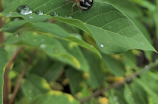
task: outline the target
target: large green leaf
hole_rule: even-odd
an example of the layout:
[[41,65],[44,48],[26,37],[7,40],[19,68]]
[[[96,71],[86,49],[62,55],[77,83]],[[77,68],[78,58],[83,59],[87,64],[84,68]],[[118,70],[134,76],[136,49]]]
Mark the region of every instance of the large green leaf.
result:
[[7,64],[8,60],[8,55],[6,51],[2,48],[0,46],[0,103],[2,104],[3,102],[3,81],[4,83],[3,77],[5,69],[5,65]]
[[[3,11],[2,15],[6,16],[15,17],[22,17],[27,20],[36,22],[38,21],[42,21],[51,17],[49,16],[52,12],[56,12],[59,16],[63,16],[61,17],[52,17],[55,19],[63,22],[77,27],[83,30],[93,37],[100,51],[105,52],[103,53],[110,54],[119,53],[132,49],[150,50],[155,51],[155,49],[151,46],[147,40],[139,30],[133,23],[130,19],[114,7],[104,2],[100,2],[96,0],[97,1],[94,0],[94,4],[92,8],[88,11],[80,13],[77,8],[78,7],[74,8],[74,14],[73,19],[68,18],[64,18],[68,15],[70,15],[70,12],[72,4],[69,4],[65,5],[65,0],[56,1],[52,0],[43,1],[33,0],[35,1],[29,0],[24,0],[20,2],[18,1],[20,0],[15,0],[9,5],[13,5],[14,6],[9,6]],[[22,15],[17,13],[16,10],[19,5],[27,5],[29,6],[34,10],[32,11],[41,10],[43,11],[45,15],[40,16],[38,15],[32,14],[30,19],[30,14],[28,15]]]

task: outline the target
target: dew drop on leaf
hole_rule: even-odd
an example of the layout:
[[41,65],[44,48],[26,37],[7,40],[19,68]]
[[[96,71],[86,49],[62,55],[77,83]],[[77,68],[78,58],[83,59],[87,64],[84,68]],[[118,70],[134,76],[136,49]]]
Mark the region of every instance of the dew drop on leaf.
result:
[[41,48],[45,48],[47,46],[45,44],[41,44],[40,46]]
[[101,43],[101,47],[104,47],[103,43],[102,45]]
[[68,16],[66,17],[72,19],[72,17],[70,16]]
[[34,12],[38,15],[43,15],[43,12],[41,10],[37,10]]
[[17,8],[18,13],[22,14],[23,15],[31,14],[32,12],[31,8],[29,6],[25,5],[22,5]]
[[50,15],[53,16],[57,16],[58,18],[58,14],[55,12],[51,12]]
[[33,18],[32,14],[31,16],[30,14],[29,18]]

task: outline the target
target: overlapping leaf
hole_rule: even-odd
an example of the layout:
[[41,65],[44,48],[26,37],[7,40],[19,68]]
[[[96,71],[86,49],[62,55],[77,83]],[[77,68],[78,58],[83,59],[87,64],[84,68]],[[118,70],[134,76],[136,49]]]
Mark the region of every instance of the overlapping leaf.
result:
[[76,58],[67,51],[66,50],[58,40],[51,36],[47,35],[41,35],[43,34],[37,35],[36,33],[26,32],[24,33],[23,33],[21,37],[17,38],[13,36],[11,36],[7,39],[6,40],[4,43],[5,44],[16,44],[20,43],[26,45],[32,46],[40,48],[45,52],[51,57],[62,62],[70,65],[78,69],[82,69],[82,71],[86,71],[87,69],[87,65],[85,69],[82,63],[81,65],[79,61],[83,61],[84,58],[82,55],[79,56],[82,57],[81,60],[78,60],[78,58]]
[[41,22],[37,23],[31,23],[27,21],[23,20],[19,20],[21,21],[16,21],[10,22],[6,24],[5,25],[1,30],[7,32],[11,32],[15,34],[17,34],[21,33],[25,31],[32,31],[36,32],[35,31],[39,33],[41,33],[41,32],[48,35],[52,35],[56,37],[59,37],[65,40],[77,43],[77,44],[90,50],[94,52],[100,56],[101,58],[101,55],[98,50],[93,47],[85,42],[83,40],[76,37],[72,34],[70,34],[63,29],[59,26],[55,24]]
[[5,65],[6,65],[8,61],[8,57],[6,56],[8,56],[6,52],[3,48],[0,47],[0,103],[2,104],[3,100],[3,92],[2,94],[3,90],[3,84],[4,80],[3,82],[3,76],[5,69]]
[[[50,16],[49,15],[55,12],[60,16],[63,16],[61,17],[52,17],[55,19],[75,26],[83,30],[93,37],[100,51],[101,51],[108,54],[119,53],[132,49],[150,50],[155,51],[155,49],[151,46],[147,40],[139,30],[132,22],[131,20],[118,10],[114,7],[104,2],[94,1],[94,3],[93,7],[89,11],[83,12],[80,14],[76,7],[74,10],[74,14],[73,19],[68,18],[64,18],[69,15],[70,15],[71,5],[73,4],[69,4],[65,5],[65,0],[56,1],[52,0],[43,1],[33,0],[35,1],[29,0],[24,0],[20,2],[18,1],[20,0],[15,0],[9,5],[15,5],[13,6],[9,6],[3,11],[3,15],[13,17],[22,17],[27,20],[36,22],[38,21],[42,21],[50,18]],[[30,19],[30,15],[21,15],[16,12],[17,7],[21,5],[27,5],[29,6],[34,10],[32,11],[41,10],[43,11],[45,15],[39,16],[32,14],[32,16]]]

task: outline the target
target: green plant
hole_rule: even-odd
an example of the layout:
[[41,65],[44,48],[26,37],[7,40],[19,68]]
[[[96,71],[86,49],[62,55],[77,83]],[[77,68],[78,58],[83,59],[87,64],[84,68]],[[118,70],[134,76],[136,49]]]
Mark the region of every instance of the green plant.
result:
[[[0,92],[6,91],[2,89],[3,81],[3,74],[6,70],[6,76],[9,74],[9,81],[4,79],[5,83],[4,87],[11,88],[15,90],[8,93],[13,94],[9,102],[16,104],[77,104],[81,103],[90,104],[157,104],[157,94],[158,92],[156,84],[158,79],[156,70],[147,71],[155,68],[158,64],[156,60],[157,56],[155,48],[157,46],[156,42],[157,38],[156,36],[157,28],[155,30],[155,23],[157,27],[157,1],[155,0],[152,2],[145,0],[133,0],[129,1],[125,0],[106,0],[94,0],[93,6],[90,10],[79,12],[77,7],[74,7],[73,17],[71,14],[71,9],[72,3],[65,5],[66,0],[11,0],[2,0],[4,10],[0,14],[4,19],[5,23],[1,30],[5,35],[5,41],[0,45],[4,48],[0,48]],[[0,95],[0,101],[2,104],[2,92]],[[11,59],[7,65],[8,57]],[[142,61],[139,59],[147,59]],[[6,83],[12,83],[9,85]],[[6,99],[8,104],[8,99]]]

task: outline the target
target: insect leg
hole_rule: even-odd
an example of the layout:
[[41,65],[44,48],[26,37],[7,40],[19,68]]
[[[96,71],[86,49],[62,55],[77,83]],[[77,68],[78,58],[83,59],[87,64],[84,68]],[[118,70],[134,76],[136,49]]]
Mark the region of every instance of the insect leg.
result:
[[80,14],[81,12],[81,7],[79,2],[78,1],[77,6],[79,8]]
[[72,6],[71,10],[72,14],[73,17],[73,8],[76,4],[75,2]]

